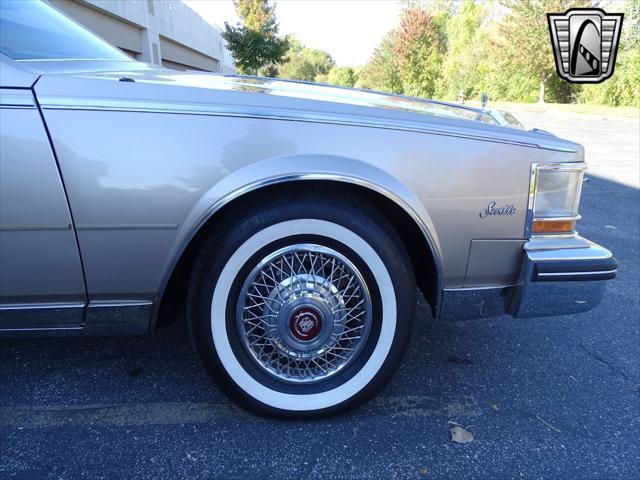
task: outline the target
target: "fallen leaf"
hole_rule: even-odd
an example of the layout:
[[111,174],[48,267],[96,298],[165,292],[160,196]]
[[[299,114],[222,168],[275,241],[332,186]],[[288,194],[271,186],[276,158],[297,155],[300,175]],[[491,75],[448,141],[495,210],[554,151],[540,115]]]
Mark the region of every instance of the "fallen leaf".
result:
[[612,225],[605,225],[605,228],[614,230],[618,230],[616,229],[618,228]]
[[454,442],[462,444],[466,444],[473,441],[473,434],[464,428],[457,426],[455,426],[450,429],[451,439]]
[[428,468],[422,468],[419,470],[419,474],[422,476],[426,476],[427,475],[429,471]]
[[491,404],[491,408],[494,412],[498,412],[500,409],[498,405],[496,404]]

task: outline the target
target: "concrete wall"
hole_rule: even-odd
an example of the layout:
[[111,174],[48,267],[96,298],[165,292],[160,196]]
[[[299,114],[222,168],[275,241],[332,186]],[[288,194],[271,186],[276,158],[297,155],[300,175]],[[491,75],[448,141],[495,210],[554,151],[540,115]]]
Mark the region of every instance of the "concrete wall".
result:
[[234,73],[235,69],[232,58],[225,46],[219,30],[208,23],[181,1],[151,0],[47,0],[54,6],[103,38],[138,60],[181,70],[203,70],[217,72]]

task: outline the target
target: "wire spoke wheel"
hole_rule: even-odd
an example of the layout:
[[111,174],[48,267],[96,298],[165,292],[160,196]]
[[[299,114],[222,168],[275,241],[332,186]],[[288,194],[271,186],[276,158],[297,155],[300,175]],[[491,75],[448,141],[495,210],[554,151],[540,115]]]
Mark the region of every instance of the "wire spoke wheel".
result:
[[367,340],[371,328],[372,308],[371,298],[364,279],[354,264],[338,251],[317,244],[295,244],[279,250],[262,259],[249,275],[240,292],[236,312],[236,323],[241,343],[261,369],[281,381],[292,383],[311,383],[321,381],[337,373],[357,358]]
[[192,339],[210,372],[240,405],[256,412],[290,418],[307,418],[337,413],[362,403],[380,391],[398,365],[410,331],[415,284],[408,255],[393,226],[366,200],[354,195],[326,198],[327,192],[302,189],[271,197],[266,194],[226,212],[220,223],[227,233],[208,236],[196,259],[189,286],[188,311]]

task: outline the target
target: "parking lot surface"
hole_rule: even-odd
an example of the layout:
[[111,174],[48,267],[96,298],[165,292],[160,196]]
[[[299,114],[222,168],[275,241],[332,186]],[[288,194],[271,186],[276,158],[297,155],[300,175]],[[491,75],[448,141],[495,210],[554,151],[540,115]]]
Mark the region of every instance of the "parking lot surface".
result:
[[[338,417],[314,421],[277,421],[257,417],[233,407],[210,380],[192,352],[185,328],[180,323],[159,331],[155,338],[65,338],[0,340],[0,478],[279,479],[329,478],[333,479],[496,478],[636,479],[640,470],[640,313],[639,301],[640,131],[638,119],[569,114],[515,113],[529,127],[540,127],[584,144],[591,167],[582,194],[580,234],[613,250],[619,262],[619,272],[598,309],[576,316],[519,320],[506,317],[490,320],[445,323],[433,321],[421,299],[407,356],[393,380],[376,399],[361,408]],[[465,445],[450,442],[451,421],[468,428],[475,440]]]

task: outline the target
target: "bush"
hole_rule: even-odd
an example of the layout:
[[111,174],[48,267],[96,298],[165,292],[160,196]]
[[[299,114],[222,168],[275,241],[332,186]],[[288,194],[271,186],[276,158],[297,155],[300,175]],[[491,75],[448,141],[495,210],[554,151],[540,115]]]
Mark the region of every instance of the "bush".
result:
[[599,104],[613,106],[633,106],[640,107],[640,46],[636,46],[619,53],[615,70],[613,76],[609,79],[602,83],[593,85],[584,85],[578,99],[582,103]]

